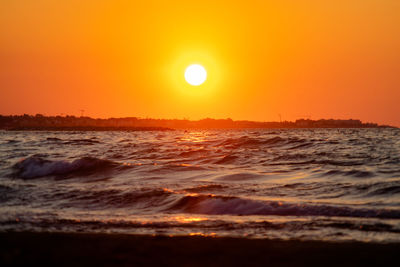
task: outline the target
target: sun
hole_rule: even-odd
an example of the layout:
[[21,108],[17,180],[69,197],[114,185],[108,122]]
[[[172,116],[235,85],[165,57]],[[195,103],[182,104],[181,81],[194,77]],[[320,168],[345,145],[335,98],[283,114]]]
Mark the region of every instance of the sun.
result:
[[193,65],[188,66],[185,71],[185,79],[189,84],[194,86],[198,86],[204,83],[207,77],[207,73],[206,69],[202,66],[198,64],[191,64]]

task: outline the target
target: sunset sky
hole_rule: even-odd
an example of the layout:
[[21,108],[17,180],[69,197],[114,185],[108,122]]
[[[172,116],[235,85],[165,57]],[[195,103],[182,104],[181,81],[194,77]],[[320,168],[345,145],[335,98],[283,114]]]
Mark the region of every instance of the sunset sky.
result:
[[[338,0],[214,1],[166,1],[40,0],[0,0],[0,114],[7,115],[11,114],[80,115],[80,109],[85,110],[85,115],[93,117],[138,117],[199,119],[208,117],[271,121],[278,121],[280,113],[283,120],[294,120],[304,117],[313,119],[328,118],[345,119],[352,118],[364,121],[400,126],[400,0]],[[191,64],[201,64],[207,71],[207,81],[199,86],[192,86],[185,81],[184,71]]]

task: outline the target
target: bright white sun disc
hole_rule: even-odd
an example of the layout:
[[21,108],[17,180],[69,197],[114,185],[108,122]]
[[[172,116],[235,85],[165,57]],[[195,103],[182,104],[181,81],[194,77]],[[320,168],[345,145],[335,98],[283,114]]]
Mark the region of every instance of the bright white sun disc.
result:
[[196,86],[200,85],[205,82],[205,81],[207,77],[207,73],[204,67],[198,64],[194,64],[189,66],[188,66],[185,71],[185,80],[191,85]]

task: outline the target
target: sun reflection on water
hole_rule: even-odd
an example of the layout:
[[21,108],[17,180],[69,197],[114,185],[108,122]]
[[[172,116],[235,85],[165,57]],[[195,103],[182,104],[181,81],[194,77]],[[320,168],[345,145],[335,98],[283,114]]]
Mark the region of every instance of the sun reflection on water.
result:
[[172,218],[174,219],[174,220],[181,223],[188,223],[204,221],[208,220],[207,218],[203,217],[199,217],[183,216],[177,216]]
[[204,132],[185,132],[184,136],[183,136],[178,140],[181,141],[187,142],[198,143],[203,142],[207,140],[207,134]]
[[215,232],[209,233],[196,232],[193,232],[189,233],[189,236],[195,236],[210,237],[217,237],[217,234]]

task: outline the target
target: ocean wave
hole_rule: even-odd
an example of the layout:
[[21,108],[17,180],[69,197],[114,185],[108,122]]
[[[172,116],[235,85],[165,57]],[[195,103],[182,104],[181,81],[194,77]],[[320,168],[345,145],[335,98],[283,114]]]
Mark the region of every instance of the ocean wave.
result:
[[16,190],[8,186],[2,185],[0,185],[0,203],[4,203],[11,199],[12,199],[12,195],[15,191]]
[[62,141],[62,139],[53,137],[49,137],[45,139],[48,141],[52,141],[55,142]]
[[308,154],[302,153],[299,153],[295,154],[285,154],[277,156],[271,160],[272,162],[287,161],[297,161],[295,160],[303,161],[305,159],[310,157],[310,155]]
[[302,149],[311,147],[312,145],[313,147],[313,143],[309,142],[303,142],[305,143],[298,144],[294,146],[289,148],[291,150],[302,148]]
[[94,139],[94,138],[90,139],[75,139],[69,140],[64,142],[64,144],[79,145],[92,145],[100,143],[99,141],[95,140]]
[[75,174],[84,175],[89,175],[100,172],[112,169],[112,168],[121,167],[121,165],[115,162],[110,161],[92,157],[84,157],[70,162],[62,160],[58,161],[54,161],[46,159],[41,157],[36,156],[32,156],[22,160],[14,165],[13,168],[14,170],[13,175],[19,178],[28,179],[43,177],[48,176],[62,176]]
[[217,184],[211,184],[207,185],[202,185],[195,187],[184,189],[184,191],[191,192],[197,192],[195,193],[209,191],[219,190],[219,191],[223,190],[228,187],[223,185]]
[[220,146],[231,146],[236,148],[241,147],[251,146],[270,145],[275,145],[280,143],[284,143],[288,140],[277,136],[266,139],[262,138],[253,138],[246,136],[242,136],[238,138],[230,138],[220,143]]
[[216,164],[231,164],[235,162],[236,162],[236,160],[240,157],[233,155],[229,155],[225,156],[223,158],[219,159],[214,162]]
[[163,188],[153,189],[144,189],[127,191],[115,189],[111,189],[91,191],[82,191],[76,190],[68,192],[62,192],[57,197],[63,200],[66,205],[71,205],[75,207],[82,207],[94,209],[101,208],[99,209],[110,208],[118,208],[133,207],[144,210],[146,209],[160,207],[170,204],[169,196],[174,195],[173,192]]
[[323,205],[285,203],[277,201],[260,201],[235,197],[208,195],[188,195],[181,198],[172,205],[169,210],[174,211],[190,213],[217,215],[268,215],[291,216],[326,216],[349,217],[382,218],[400,218],[400,210],[377,209],[357,208]]
[[55,137],[47,137],[46,140],[47,142],[52,143],[58,143],[70,145],[92,145],[100,143],[97,139],[96,137],[89,138],[71,139],[62,139]]
[[78,232],[82,231],[89,232],[93,231],[120,232],[125,230],[129,232],[134,231],[148,230],[152,233],[164,233],[191,234],[195,232],[201,235],[211,234],[215,237],[216,233],[224,235],[228,232],[246,236],[249,230],[253,232],[258,233],[265,237],[271,237],[271,231],[278,234],[279,238],[288,237],[303,237],[305,231],[310,230],[314,232],[318,229],[325,229],[324,234],[328,231],[336,234],[340,233],[344,230],[350,230],[359,232],[378,233],[382,233],[386,235],[389,233],[396,234],[400,233],[399,227],[393,224],[373,221],[372,222],[364,221],[365,222],[347,220],[343,221],[327,220],[302,221],[290,220],[282,222],[266,221],[249,221],[238,223],[232,221],[216,220],[211,220],[207,218],[192,221],[189,216],[187,221],[185,216],[169,217],[164,221],[139,220],[111,219],[92,219],[70,218],[48,218],[41,216],[36,216],[33,219],[23,215],[19,220],[3,218],[0,219],[0,229],[3,231],[7,229],[14,230],[19,229],[24,230],[31,229],[35,231],[42,230],[46,232],[56,227],[59,230],[70,232]]
[[376,189],[369,193],[368,196],[380,196],[384,195],[386,196],[391,195],[400,194],[400,185],[388,185],[384,187]]
[[237,173],[222,175],[218,177],[214,178],[217,180],[228,181],[246,181],[248,180],[261,179],[265,177],[262,175],[251,173],[241,172],[243,173]]
[[360,166],[366,164],[361,160],[355,160],[346,158],[345,160],[314,160],[311,163],[322,165],[326,165],[343,166]]
[[345,171],[339,170],[331,170],[324,173],[323,176],[348,176],[360,178],[363,178],[372,177],[376,175],[373,172],[357,170],[349,170]]
[[172,164],[168,164],[160,165],[154,164],[151,169],[149,169],[143,170],[143,173],[148,174],[150,173],[165,174],[165,175],[176,172],[197,171],[203,171],[207,169],[203,167],[198,165],[182,163],[170,163]]
[[198,150],[194,150],[181,152],[179,155],[179,157],[183,157],[188,158],[196,156],[201,156],[205,155],[209,153],[210,152],[204,149],[200,149]]

